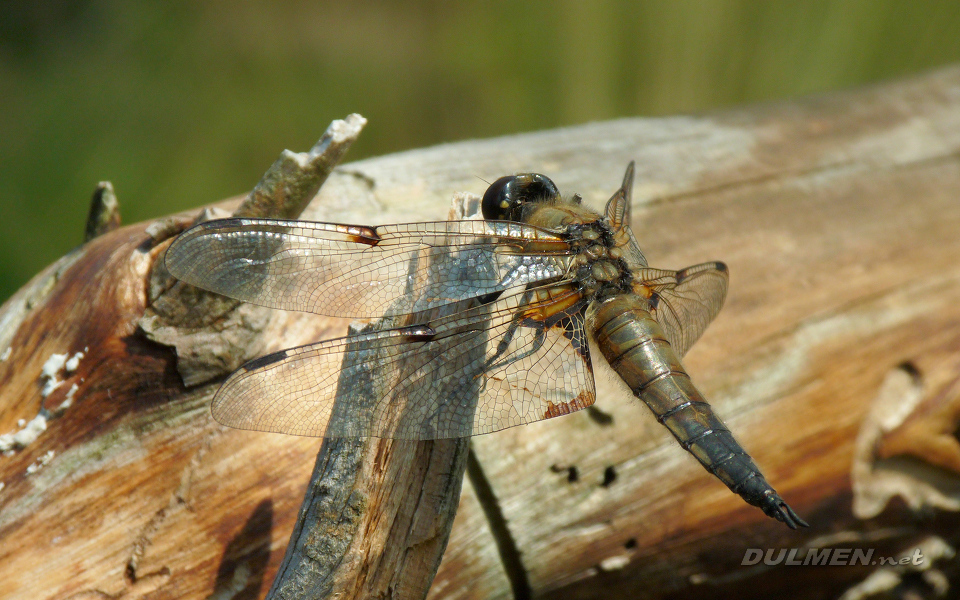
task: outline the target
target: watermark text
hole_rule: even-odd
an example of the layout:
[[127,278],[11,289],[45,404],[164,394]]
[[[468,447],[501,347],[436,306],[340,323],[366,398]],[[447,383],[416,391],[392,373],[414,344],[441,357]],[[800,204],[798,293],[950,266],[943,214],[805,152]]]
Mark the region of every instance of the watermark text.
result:
[[751,548],[746,550],[741,566],[748,566],[762,564],[772,566],[778,565],[797,566],[837,566],[870,565],[888,566],[903,565],[921,566],[924,562],[924,557],[919,548],[914,550],[912,554],[894,557],[876,556],[874,549],[849,548],[795,548],[765,549]]

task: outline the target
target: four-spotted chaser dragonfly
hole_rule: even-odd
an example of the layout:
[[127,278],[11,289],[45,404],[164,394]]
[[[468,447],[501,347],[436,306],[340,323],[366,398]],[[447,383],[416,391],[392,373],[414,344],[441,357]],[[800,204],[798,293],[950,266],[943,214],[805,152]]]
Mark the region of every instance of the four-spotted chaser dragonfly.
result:
[[[179,236],[166,253],[166,266],[175,277],[201,288],[262,306],[351,318],[406,318],[403,324],[277,352],[246,363],[223,383],[212,402],[212,414],[219,423],[243,429],[322,437],[361,436],[424,440],[483,434],[584,409],[595,402],[589,339],[640,400],[700,463],[746,501],[793,528],[807,524],[781,499],[693,384],[679,361],[722,307],[727,289],[728,267],[717,261],[673,271],[650,268],[628,224],[634,169],[631,162],[621,185],[601,216],[582,205],[579,194],[564,200],[551,180],[537,173],[503,177],[490,185],[481,202],[483,219],[387,225],[374,227],[311,222],[234,218],[199,223]],[[395,372],[380,398],[344,418],[331,418],[339,385],[369,373],[370,363]]]

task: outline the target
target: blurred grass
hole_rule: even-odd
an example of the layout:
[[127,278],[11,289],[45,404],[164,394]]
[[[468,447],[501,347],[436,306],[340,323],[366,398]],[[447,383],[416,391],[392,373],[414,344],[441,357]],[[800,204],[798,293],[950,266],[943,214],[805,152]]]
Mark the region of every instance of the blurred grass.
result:
[[307,150],[331,120],[358,111],[371,121],[349,159],[472,137],[485,137],[624,116],[673,114],[841,88],[928,69],[960,59],[960,2],[883,0],[776,2],[737,0],[638,2],[366,2],[353,6],[332,2],[224,2],[131,3],[120,0],[63,2],[7,1],[0,5],[0,299],[5,300],[38,270],[81,242],[89,199],[98,180],[110,179],[117,190],[124,222],[131,223],[247,191],[283,148]]

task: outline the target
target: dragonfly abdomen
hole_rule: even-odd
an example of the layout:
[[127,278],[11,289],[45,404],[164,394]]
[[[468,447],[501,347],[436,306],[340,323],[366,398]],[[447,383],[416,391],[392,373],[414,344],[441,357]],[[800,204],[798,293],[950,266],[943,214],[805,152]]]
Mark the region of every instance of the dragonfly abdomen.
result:
[[684,370],[677,355],[668,342],[661,326],[655,319],[642,299],[630,294],[621,294],[602,302],[594,314],[595,338],[599,349],[611,366],[633,391],[653,412],[661,423],[667,427],[684,448],[693,454],[702,465],[748,502],[763,509],[765,513],[784,522],[792,528],[804,523],[784,502],[765,479],[753,461],[714,412]]

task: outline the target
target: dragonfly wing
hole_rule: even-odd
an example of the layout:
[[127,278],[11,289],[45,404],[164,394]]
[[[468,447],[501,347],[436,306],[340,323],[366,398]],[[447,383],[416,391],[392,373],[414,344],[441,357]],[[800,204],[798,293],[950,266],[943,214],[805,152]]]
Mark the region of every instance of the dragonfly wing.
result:
[[621,188],[615,192],[608,202],[605,209],[605,217],[614,232],[615,239],[618,247],[626,253],[624,258],[631,269],[647,267],[647,262],[638,244],[630,226],[633,182],[634,178],[635,164],[632,160],[627,168]]
[[506,314],[516,311],[514,297],[504,301],[508,312],[496,321],[495,333],[488,348],[486,370],[473,429],[473,434],[482,434],[575,412],[594,404],[595,389],[586,331],[584,326],[587,303],[573,290],[551,302],[532,302],[524,309],[521,316],[507,321]]
[[625,225],[629,226],[632,198],[632,191],[635,168],[635,162],[631,161],[627,167],[621,188],[616,191],[606,205],[605,212],[605,216],[614,230],[618,230]]
[[555,233],[518,223],[487,221],[454,221],[392,225],[373,227],[299,221],[231,218],[200,223],[180,235],[166,252],[166,266],[174,276],[192,285],[263,306],[350,318],[373,318],[383,316],[388,309],[395,315],[407,314],[505,290],[510,287],[559,277],[566,273],[571,253],[568,244]]
[[672,271],[647,268],[638,270],[635,274],[646,290],[652,307],[652,313],[663,329],[670,344],[680,357],[684,356],[720,310],[724,302],[728,285],[728,269],[723,262],[711,262],[693,266],[677,271]]
[[583,324],[585,301],[574,302],[576,292],[570,291],[565,297],[531,302],[531,291],[522,291],[500,297],[493,302],[420,325],[370,332],[279,352],[247,363],[227,379],[213,401],[212,412],[218,422],[237,428],[311,436],[367,436],[403,439],[441,439],[486,433],[571,412],[594,403],[594,388]]

